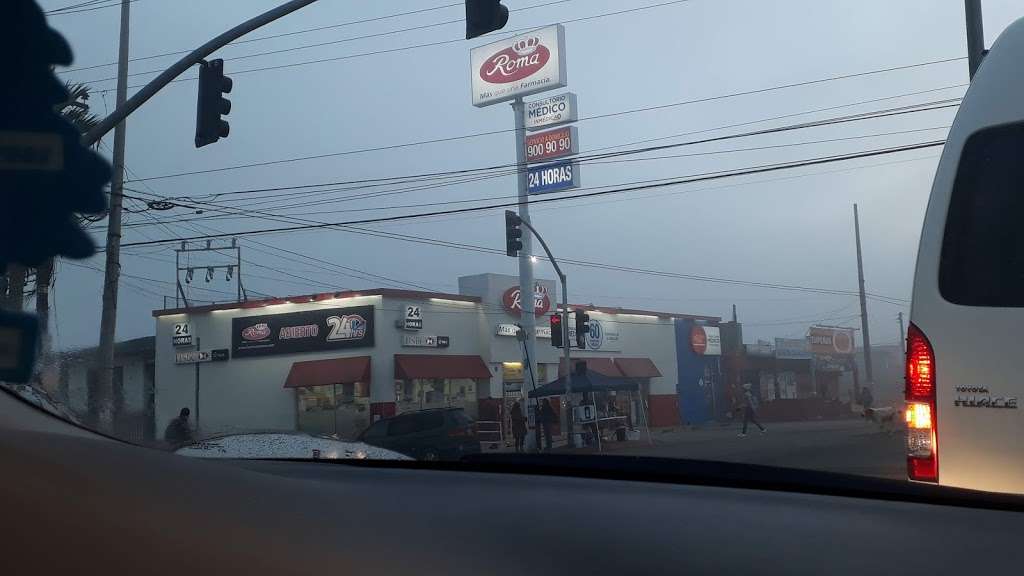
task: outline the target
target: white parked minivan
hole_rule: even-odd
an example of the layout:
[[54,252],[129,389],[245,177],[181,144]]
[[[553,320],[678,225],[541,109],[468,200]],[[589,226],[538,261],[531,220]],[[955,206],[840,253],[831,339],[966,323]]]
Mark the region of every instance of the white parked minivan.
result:
[[911,480],[990,491],[1024,493],[1024,348],[1024,18],[1011,25],[997,40],[977,72],[957,114],[939,162],[923,226],[914,283],[911,322],[907,336],[906,390],[908,434],[908,474]]

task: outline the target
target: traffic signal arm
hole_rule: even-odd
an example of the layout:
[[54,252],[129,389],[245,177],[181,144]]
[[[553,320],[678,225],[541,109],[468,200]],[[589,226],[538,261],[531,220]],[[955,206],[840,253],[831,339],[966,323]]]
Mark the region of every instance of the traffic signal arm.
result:
[[501,4],[499,0],[465,0],[466,20],[466,40],[471,39],[503,28],[507,23],[509,16],[508,8]]

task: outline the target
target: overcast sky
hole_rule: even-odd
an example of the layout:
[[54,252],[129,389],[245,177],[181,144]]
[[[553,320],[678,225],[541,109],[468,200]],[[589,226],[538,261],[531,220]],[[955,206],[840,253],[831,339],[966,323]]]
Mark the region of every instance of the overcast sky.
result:
[[[251,217],[156,224],[165,221],[216,216],[216,210],[247,208],[327,223],[453,207],[392,208],[398,206],[513,196],[516,179],[506,176],[354,200],[345,196],[414,187],[410,184],[325,192],[208,196],[227,191],[370,179],[508,164],[515,161],[511,108],[505,103],[477,109],[470,104],[469,48],[495,40],[487,37],[464,42],[462,2],[394,0],[385,2],[322,0],[245,38],[302,32],[220,49],[233,83],[230,138],[198,150],[193,147],[196,81],[172,83],[130,117],[127,130],[128,195],[147,198],[182,197],[217,204],[196,216],[194,207],[148,212],[142,202],[128,199],[124,243],[287,226],[283,222]],[[966,59],[588,120],[594,116],[966,56],[962,0],[690,0],[504,0],[511,11],[507,31],[565,22],[569,89],[579,95],[581,152],[689,133],[654,142],[664,144],[959,97],[967,80]],[[559,257],[672,273],[839,290],[857,290],[852,204],[859,203],[867,290],[886,298],[868,301],[874,343],[897,342],[896,313],[908,310],[917,241],[938,152],[936,148],[534,207],[533,220]],[[413,285],[456,292],[458,275],[517,271],[514,258],[335,230],[241,237],[244,283],[251,294],[290,295],[339,289]],[[945,109],[692,146],[621,158],[675,157],[582,165],[583,188],[619,185],[877,149],[942,139],[956,109]],[[748,340],[803,335],[812,321],[859,327],[856,296],[811,293],[567,266],[572,302],[727,316],[735,303]],[[131,57],[136,58],[187,50],[280,2],[276,0],[139,0],[131,4]],[[152,311],[174,294],[174,245],[125,248],[118,339],[153,334]],[[103,258],[61,263],[55,289],[55,337],[60,349],[97,344]],[[373,230],[496,248],[503,246],[503,218],[499,210],[362,227]],[[74,68],[113,63],[117,56],[119,9],[107,8],[49,17],[75,48]],[[91,84],[93,109],[102,116],[113,108],[115,65],[63,73],[63,78]],[[1019,0],[984,0],[986,45],[1024,11]],[[209,285],[198,271],[189,292],[197,300],[229,300],[235,291],[220,272]],[[176,55],[132,61],[130,86],[138,87],[174,61]],[[336,153],[497,131],[505,132],[372,152]],[[439,9],[343,26],[332,25],[447,5]],[[176,173],[254,165],[199,175],[167,177]],[[45,0],[44,10],[75,4],[72,0]],[[258,166],[267,162],[308,156],[322,158]],[[555,276],[541,262],[538,277]],[[722,129],[784,115],[793,117]],[[109,156],[112,133],[101,150]],[[93,226],[102,239],[105,221]]]

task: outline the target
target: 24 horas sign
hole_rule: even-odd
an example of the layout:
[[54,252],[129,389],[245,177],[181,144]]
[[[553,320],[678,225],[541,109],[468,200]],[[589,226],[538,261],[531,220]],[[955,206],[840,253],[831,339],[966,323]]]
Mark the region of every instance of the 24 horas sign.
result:
[[472,101],[474,106],[480,107],[548,90],[566,86],[566,74],[564,40],[564,28],[560,25],[554,25],[472,49],[470,54]]
[[232,357],[236,358],[374,346],[374,306],[359,306],[355,307],[322,309],[272,315],[237,317],[232,319]]

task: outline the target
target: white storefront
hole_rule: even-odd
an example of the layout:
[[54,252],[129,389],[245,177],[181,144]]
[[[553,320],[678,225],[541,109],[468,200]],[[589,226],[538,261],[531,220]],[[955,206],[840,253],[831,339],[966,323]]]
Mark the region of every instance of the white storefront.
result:
[[[190,409],[203,435],[256,430],[307,430],[351,437],[376,418],[415,409],[452,405],[464,407],[471,416],[484,420],[498,419],[505,410],[505,399],[517,396],[530,380],[522,365],[523,352],[514,330],[525,299],[518,291],[517,277],[489,274],[459,278],[460,295],[386,289],[321,294],[278,300],[156,311],[156,428],[161,431],[183,406]],[[592,325],[598,327],[585,350],[573,350],[574,357],[589,358],[588,366],[641,380],[653,403],[657,397],[676,398],[676,349],[673,322],[677,315],[588,307]],[[540,279],[533,298],[538,319],[538,386],[557,377],[562,350],[550,346],[547,316],[555,311],[555,282]],[[183,327],[191,338],[180,335]]]

